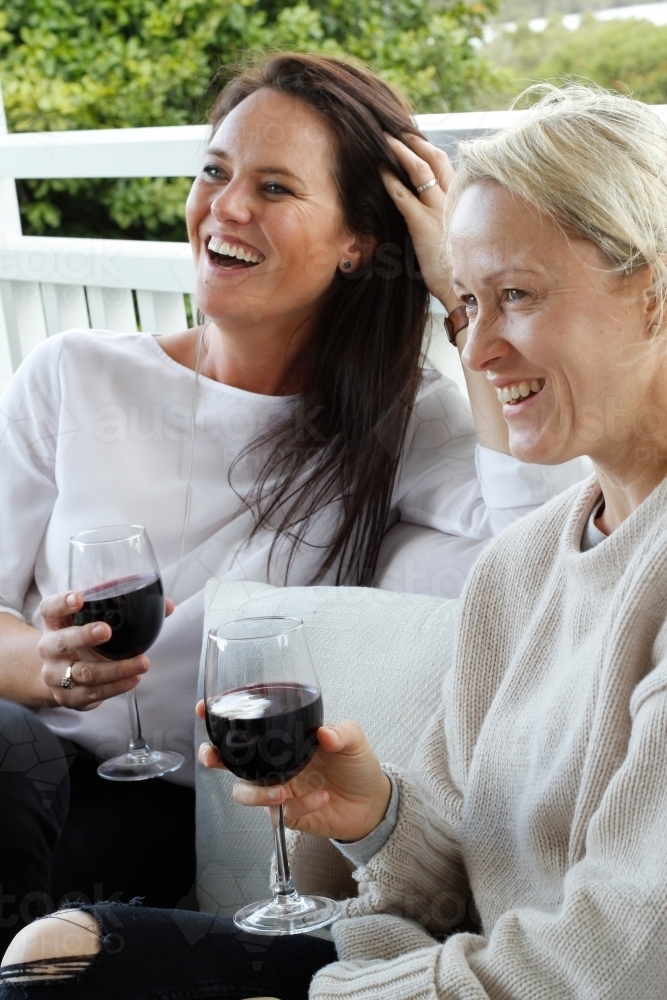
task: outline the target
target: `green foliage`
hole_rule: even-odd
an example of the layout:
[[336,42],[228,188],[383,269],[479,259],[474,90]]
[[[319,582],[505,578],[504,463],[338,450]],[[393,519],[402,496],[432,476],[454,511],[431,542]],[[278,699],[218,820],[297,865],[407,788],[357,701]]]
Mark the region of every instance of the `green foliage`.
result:
[[572,78],[590,80],[606,88],[628,93],[649,104],[667,103],[667,27],[657,27],[648,21],[631,19],[601,22],[588,15],[576,31],[567,30],[559,23],[552,23],[541,33],[530,31],[526,24],[520,24],[515,33],[506,31],[485,49],[486,53],[506,75],[504,87],[498,89],[493,99],[485,99],[485,107],[504,107],[530,83],[546,80],[556,83]]
[[[471,106],[477,91],[492,88],[496,78],[485,62],[476,56],[469,39],[479,37],[484,20],[495,8],[495,0],[330,0],[302,0],[288,7],[286,0],[3,0],[0,16],[0,75],[10,131],[110,128],[189,124],[203,121],[214,94],[230,67],[254,54],[277,49],[316,51],[359,58],[407,93],[420,111],[460,110]],[[24,181],[19,186],[25,232],[155,239],[185,239],[182,205],[189,185],[186,178],[184,179]]]

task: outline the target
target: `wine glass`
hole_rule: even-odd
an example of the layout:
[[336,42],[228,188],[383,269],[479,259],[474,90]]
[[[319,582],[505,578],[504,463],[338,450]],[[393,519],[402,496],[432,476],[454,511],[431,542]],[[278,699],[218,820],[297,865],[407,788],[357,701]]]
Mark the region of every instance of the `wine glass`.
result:
[[[95,647],[97,652],[111,660],[120,660],[134,657],[148,650],[160,633],[164,619],[164,595],[159,569],[145,528],[140,525],[116,525],[76,533],[70,540],[69,587],[82,593],[84,600],[82,608],[72,616],[77,626],[101,620],[111,626],[112,634],[108,641]],[[98,768],[98,774],[104,778],[117,781],[137,781],[160,776],[175,770],[183,764],[184,757],[174,751],[152,751],[143,738],[135,690],[127,691],[131,737],[127,753],[102,763]]]
[[[302,771],[317,751],[317,729],[324,723],[322,697],[303,622],[296,617],[263,617],[234,621],[210,630],[207,642],[204,694],[208,734],[229,771],[243,779],[264,786],[285,783]],[[300,896],[292,883],[286,849],[283,809],[283,805],[270,807],[276,854],[276,876],[273,899],[250,904],[235,913],[234,922],[240,929],[257,934],[279,935],[305,933],[330,924],[340,916],[340,906],[335,900],[318,896]]]

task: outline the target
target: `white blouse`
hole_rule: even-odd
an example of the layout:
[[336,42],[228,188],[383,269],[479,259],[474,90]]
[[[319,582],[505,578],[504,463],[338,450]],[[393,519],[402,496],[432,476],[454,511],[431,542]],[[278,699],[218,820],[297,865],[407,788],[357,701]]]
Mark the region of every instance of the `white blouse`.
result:
[[[249,542],[254,517],[227,482],[230,464],[258,434],[299,404],[299,397],[272,397],[255,394],[210,380],[171,360],[153,336],[92,331],[73,331],[49,338],[26,358],[0,401],[0,609],[39,626],[37,610],[41,597],[68,589],[68,538],[80,530],[118,523],[141,523],[146,527],[160,565],[166,593],[178,604],[149,653],[152,667],[137,689],[144,731],[150,746],[183,752],[187,764],[168,779],[193,784],[193,722],[203,622],[203,590],[208,577],[284,583],[289,547],[281,539],[268,566],[273,533],[264,529]],[[582,477],[586,471],[580,462],[552,468],[526,465],[477,445],[469,404],[451,380],[427,371],[411,417],[393,497],[390,523],[402,521],[388,531],[383,549],[381,586],[456,595],[481,546],[507,525]],[[106,758],[123,752],[128,742],[126,697],[118,696],[89,713],[49,707],[39,714],[52,729]],[[336,517],[335,503],[315,519],[286,576],[290,585],[307,585],[318,568]],[[247,462],[232,480],[241,495],[252,485],[252,473]],[[417,524],[438,530],[405,537]],[[184,533],[188,481],[192,484]],[[333,583],[335,569],[321,582]],[[392,548],[401,555],[392,563]],[[407,580],[406,561],[413,579]]]

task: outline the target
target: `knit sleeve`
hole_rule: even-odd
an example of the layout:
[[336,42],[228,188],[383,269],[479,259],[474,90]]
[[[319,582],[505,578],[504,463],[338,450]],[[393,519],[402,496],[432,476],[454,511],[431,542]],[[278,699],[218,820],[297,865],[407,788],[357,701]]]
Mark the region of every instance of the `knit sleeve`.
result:
[[443,689],[443,702],[426,731],[410,772],[383,763],[383,769],[394,778],[398,791],[398,813],[395,827],[384,845],[369,861],[353,873],[359,887],[356,895],[344,903],[345,922],[353,918],[382,913],[398,914],[419,923],[431,934],[445,935],[460,924],[466,913],[470,893],[456,833],[460,818],[462,796],[458,783],[450,773],[446,729],[447,706],[452,702],[447,676]]
[[[443,934],[451,932],[465,917],[470,894],[452,823],[443,818],[443,813],[456,814],[460,804],[460,793],[453,787],[443,797],[443,739],[444,707],[432,721],[418,754],[416,773],[438,772],[437,791],[406,771],[389,764],[382,765],[396,791],[398,809],[395,825],[381,848],[364,864],[355,865],[333,843],[298,831],[287,831],[288,852],[293,876],[301,891],[322,892],[342,900],[343,916],[334,929],[338,946],[339,935],[345,935],[349,924],[356,954],[360,946],[359,919],[389,913],[411,919],[429,929],[417,928],[422,941],[431,941],[430,933]],[[385,940],[371,953],[364,951],[363,958],[385,954],[388,946]],[[403,927],[402,941],[415,940],[415,927],[409,935]],[[363,940],[368,943],[373,939],[364,934]]]
[[[502,913],[488,935],[454,933],[442,945],[420,946],[387,960],[361,961],[358,953],[348,959],[343,947],[340,961],[324,968],[313,980],[310,1000],[366,1000],[390,996],[395,1000],[533,1000],[538,996],[556,1000],[626,1000],[631,996],[647,1000],[664,1000],[667,962],[667,702],[667,668],[638,686],[631,702],[632,730],[626,756],[611,779],[586,829],[583,852],[564,877],[562,898],[550,906],[514,908]],[[409,900],[409,914],[422,923],[434,923],[428,903],[435,894],[425,892],[426,879],[442,877],[426,851],[426,873],[417,883],[414,897],[409,897],[398,856],[383,864],[381,893],[368,885],[372,898]],[[403,890],[390,887],[391,871],[396,871]],[[429,838],[418,833],[413,819],[413,840],[428,844]],[[355,937],[346,931],[342,938]]]

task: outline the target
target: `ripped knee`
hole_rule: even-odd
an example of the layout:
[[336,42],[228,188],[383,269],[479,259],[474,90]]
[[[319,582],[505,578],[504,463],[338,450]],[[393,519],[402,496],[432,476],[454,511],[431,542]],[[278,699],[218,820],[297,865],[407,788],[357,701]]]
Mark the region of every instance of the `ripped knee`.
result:
[[74,978],[85,971],[101,948],[101,929],[95,917],[83,910],[70,909],[35,921],[20,932],[11,943],[3,959],[0,969],[0,981],[13,983]]

